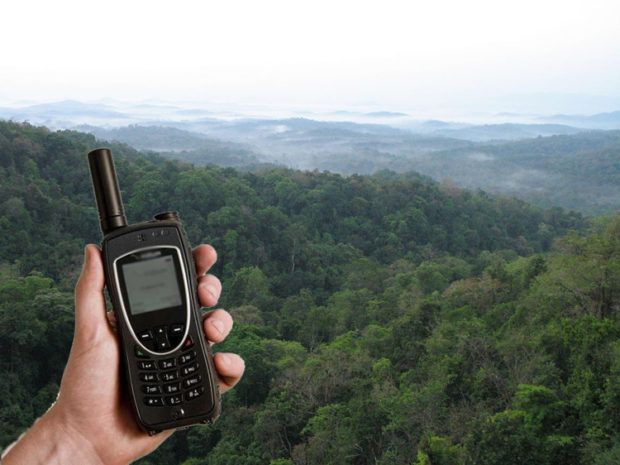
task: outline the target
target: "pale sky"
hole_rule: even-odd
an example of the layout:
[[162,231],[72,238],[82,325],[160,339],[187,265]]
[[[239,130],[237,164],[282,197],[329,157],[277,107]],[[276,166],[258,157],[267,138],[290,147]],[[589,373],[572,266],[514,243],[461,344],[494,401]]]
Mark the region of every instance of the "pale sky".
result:
[[523,0],[507,2],[499,0],[353,1],[186,1],[182,0],[154,1],[113,0],[94,2],[84,0],[32,1],[5,1],[0,8],[0,103],[21,100],[96,99],[107,98],[130,100],[152,99],[298,105],[378,105],[397,110],[426,105],[455,105],[524,94],[549,93],[620,97],[620,1]]

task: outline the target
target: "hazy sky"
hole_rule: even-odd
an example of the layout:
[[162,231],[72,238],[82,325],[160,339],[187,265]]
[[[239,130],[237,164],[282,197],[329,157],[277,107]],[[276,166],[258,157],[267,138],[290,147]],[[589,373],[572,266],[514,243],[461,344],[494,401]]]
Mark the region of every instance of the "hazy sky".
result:
[[0,9],[0,101],[111,98],[128,100],[153,99],[274,104],[285,106],[380,106],[397,109],[468,105],[475,108],[475,102],[519,102],[521,95],[542,93],[575,94],[620,98],[620,1],[475,0],[377,1],[202,1],[156,1],[114,0],[91,2],[86,0],[30,1],[5,1]]

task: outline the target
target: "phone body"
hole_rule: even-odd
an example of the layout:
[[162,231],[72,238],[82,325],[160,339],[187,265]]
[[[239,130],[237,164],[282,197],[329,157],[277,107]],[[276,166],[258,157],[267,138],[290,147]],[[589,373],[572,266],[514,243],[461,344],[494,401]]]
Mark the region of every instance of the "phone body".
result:
[[212,423],[221,413],[221,402],[212,353],[203,333],[201,309],[196,293],[197,278],[191,249],[185,232],[176,212],[170,211],[156,215],[155,219],[131,225],[126,224],[111,153],[108,149],[97,149],[88,154],[103,235],[102,248],[106,287],[115,313],[116,325],[120,343],[124,383],[139,426],[151,434],[167,429]]

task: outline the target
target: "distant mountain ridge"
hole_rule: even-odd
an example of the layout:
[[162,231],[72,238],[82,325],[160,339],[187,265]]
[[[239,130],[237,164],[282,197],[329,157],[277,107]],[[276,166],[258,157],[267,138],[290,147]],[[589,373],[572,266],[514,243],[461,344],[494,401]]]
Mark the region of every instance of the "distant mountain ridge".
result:
[[541,118],[541,120],[551,122],[567,124],[583,128],[594,129],[620,129],[620,111],[615,111],[613,112],[608,112],[591,115],[570,115],[560,114]]
[[[117,140],[142,150],[155,151],[168,158],[177,158],[199,165],[217,165],[249,170],[275,165],[304,170],[326,170],[343,174],[369,174],[385,169],[400,173],[416,171],[439,180],[447,179],[460,186],[519,196],[544,207],[555,205],[593,215],[618,209],[620,205],[619,179],[620,142],[616,136],[617,131],[587,130],[578,125],[614,125],[620,111],[588,116],[560,115],[540,118],[541,124],[524,123],[472,124],[437,120],[415,121],[395,112],[384,110],[374,113],[377,119],[368,118],[358,121],[322,121],[304,117],[282,118],[223,118],[215,111],[188,106],[183,107],[157,102],[122,105],[112,101],[100,104],[70,101],[24,106],[18,109],[0,109],[0,117],[14,118],[18,115],[34,123],[40,118],[43,124],[55,129],[68,127],[88,131],[103,140]],[[554,120],[567,120],[571,126]],[[362,112],[344,112],[358,115]]]
[[75,129],[92,134],[100,140],[105,141],[116,141],[127,144],[139,150],[155,151],[167,158],[177,158],[199,165],[213,165],[246,168],[260,164],[259,157],[251,149],[241,144],[210,138],[202,134],[183,130],[171,127],[132,125],[114,129],[106,129],[82,124]]
[[[0,107],[0,118],[46,125],[55,128],[65,128],[85,124],[89,124],[108,128],[132,124],[170,126],[170,122],[190,124],[210,119],[224,122],[243,119],[262,120],[282,119],[273,116],[273,111],[265,111],[263,116],[257,116],[262,112],[247,108],[225,108],[217,104],[170,103],[161,101],[153,101],[132,103],[109,100],[98,102],[83,102],[72,100],[34,104]],[[333,122],[335,118],[361,124],[372,123],[403,129],[413,132],[427,133],[433,129],[464,129],[460,131],[438,132],[433,135],[462,138],[477,141],[500,139],[510,139],[572,133],[579,129],[620,129],[620,111],[583,115],[560,114],[552,115],[522,115],[512,112],[497,113],[486,122],[474,123],[421,119],[405,112],[381,108],[368,111],[336,110],[324,112],[300,111],[287,112],[290,118],[299,117],[309,118],[316,121]]]
[[475,141],[500,140],[515,140],[556,135],[566,135],[580,133],[582,129],[570,126],[557,124],[527,124],[503,123],[501,124],[476,126],[468,128],[453,130],[449,129],[441,131],[434,131],[433,134]]
[[58,102],[37,104],[14,108],[8,107],[0,107],[0,119],[19,121],[28,121],[40,124],[46,124],[53,127],[71,126],[72,122],[86,120],[97,122],[112,122],[115,124],[126,124],[127,116],[121,111],[109,105],[86,103],[73,100],[67,100]]
[[193,123],[197,130],[208,131],[209,135],[172,128],[131,126],[110,131],[89,128],[97,137],[125,142],[137,148],[156,150],[169,158],[176,158],[199,165],[230,166],[243,169],[254,169],[267,165],[279,165],[293,168],[326,170],[343,174],[368,174],[385,169],[401,173],[415,171],[439,180],[449,180],[459,186],[518,196],[543,207],[560,206],[593,215],[620,209],[620,131],[592,131],[511,141],[473,142],[429,135],[416,135],[387,126],[321,122],[299,118],[278,120],[209,121]]

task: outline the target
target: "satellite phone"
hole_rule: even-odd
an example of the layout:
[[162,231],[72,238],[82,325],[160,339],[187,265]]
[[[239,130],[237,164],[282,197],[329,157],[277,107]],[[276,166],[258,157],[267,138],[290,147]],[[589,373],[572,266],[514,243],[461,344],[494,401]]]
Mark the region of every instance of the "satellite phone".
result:
[[154,220],[127,225],[111,152],[107,147],[90,151],[88,158],[103,236],[102,249],[106,287],[114,309],[121,349],[121,356],[128,396],[133,407],[138,424],[151,435],[163,430],[203,423],[210,424],[219,416],[221,409],[220,395],[212,355],[202,329],[199,301],[196,294],[197,277],[188,239],[176,211],[167,211],[156,215]]

